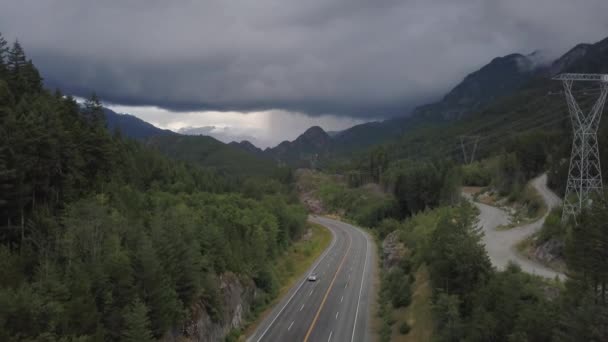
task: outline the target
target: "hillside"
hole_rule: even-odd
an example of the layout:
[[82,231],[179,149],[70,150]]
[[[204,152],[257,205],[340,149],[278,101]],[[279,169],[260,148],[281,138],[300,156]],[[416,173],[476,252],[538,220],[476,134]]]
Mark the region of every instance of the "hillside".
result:
[[481,68],[467,76],[438,102],[416,107],[410,115],[388,119],[384,121],[364,123],[336,133],[330,136],[330,142],[323,145],[321,149],[315,149],[314,145],[304,148],[299,144],[282,143],[271,151],[275,157],[289,164],[303,166],[311,164],[307,161],[310,155],[315,154],[321,159],[332,159],[346,157],[379,144],[396,139],[419,127],[453,121],[473,114],[491,103],[511,94],[530,82],[547,70],[543,67],[541,54],[537,52],[529,55],[513,54],[502,57],[497,57]]
[[416,108],[412,115],[416,116],[439,117],[446,120],[457,120],[468,114],[480,109],[485,105],[520,88],[539,72],[543,62],[541,54],[537,52],[529,55],[513,54],[493,59],[490,63],[465,77],[465,79],[449,92],[445,96],[441,101]]
[[288,164],[294,166],[313,166],[318,160],[329,156],[332,148],[332,138],[321,128],[317,126],[313,126],[307,130],[293,141],[284,141],[275,147],[266,149],[265,153],[269,155],[274,159]]
[[276,174],[277,168],[273,161],[229,144],[225,144],[211,137],[205,136],[164,135],[151,137],[145,141],[146,146],[153,147],[169,157],[193,163],[200,166],[239,176],[267,176]]
[[140,140],[154,136],[163,135],[173,135],[177,134],[169,130],[161,129],[147,122],[129,114],[123,114],[117,113],[107,108],[104,108],[104,114],[108,129],[112,132],[119,129],[122,134],[127,137]]

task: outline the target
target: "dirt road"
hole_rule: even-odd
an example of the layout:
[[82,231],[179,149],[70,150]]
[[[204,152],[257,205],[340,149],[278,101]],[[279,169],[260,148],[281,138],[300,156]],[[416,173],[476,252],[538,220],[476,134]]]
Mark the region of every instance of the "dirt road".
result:
[[497,227],[509,223],[509,215],[501,209],[477,202],[473,202],[480,212],[479,217],[479,224],[483,230],[484,234],[483,243],[485,244],[487,252],[493,265],[500,270],[504,269],[510,261],[514,262],[520,265],[523,271],[549,278],[557,278],[564,279],[564,274],[555,271],[543,265],[528,259],[516,251],[516,244],[530,235],[538,231],[542,226],[549,211],[554,207],[559,205],[562,201],[546,186],[547,178],[546,173],[532,180],[532,184],[542,197],[549,209],[545,215],[540,219],[532,223],[522,226],[503,231],[496,230]]

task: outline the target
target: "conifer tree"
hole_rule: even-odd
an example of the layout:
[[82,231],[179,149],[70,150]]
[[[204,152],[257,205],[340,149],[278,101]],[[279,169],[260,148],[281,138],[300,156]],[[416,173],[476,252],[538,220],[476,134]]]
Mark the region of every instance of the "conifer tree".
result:
[[137,254],[137,261],[136,274],[139,282],[144,294],[144,298],[150,307],[150,317],[155,335],[159,336],[167,330],[177,318],[181,309],[181,306],[175,290],[171,285],[162,267],[150,238],[145,234],[141,234]]
[[0,79],[4,79],[6,77],[7,71],[7,66],[6,68],[8,49],[8,43],[4,37],[3,36],[1,32],[0,33]]
[[150,322],[148,318],[148,309],[144,302],[143,302],[137,297],[129,307],[125,311],[123,315],[124,323],[124,329],[122,335],[122,341],[127,342],[144,342],[153,341],[152,334],[150,328]]

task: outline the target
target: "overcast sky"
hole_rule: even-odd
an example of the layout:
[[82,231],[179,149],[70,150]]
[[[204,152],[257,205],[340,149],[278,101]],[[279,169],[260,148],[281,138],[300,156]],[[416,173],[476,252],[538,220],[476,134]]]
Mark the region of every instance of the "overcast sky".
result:
[[463,78],[495,57],[515,52],[528,53],[541,48],[549,56],[558,56],[579,42],[594,42],[608,36],[608,0],[215,0],[135,0],[113,1],[83,0],[0,0],[0,31],[11,40],[18,37],[43,74],[48,85],[61,87],[65,92],[80,96],[96,91],[105,101],[164,127],[215,126],[242,136],[253,136],[268,144],[293,137],[315,122],[327,129],[340,129],[357,122],[405,114],[413,107],[439,97]]

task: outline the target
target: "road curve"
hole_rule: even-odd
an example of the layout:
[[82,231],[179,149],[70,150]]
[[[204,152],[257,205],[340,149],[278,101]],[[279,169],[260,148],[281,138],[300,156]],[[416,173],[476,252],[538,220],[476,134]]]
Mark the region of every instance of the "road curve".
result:
[[[376,254],[374,244],[368,234],[356,227],[343,222],[323,217],[311,216],[309,220],[327,227],[333,235],[332,243],[315,262],[311,268],[275,307],[270,314],[247,340],[252,342],[267,341],[372,341],[372,336],[369,327],[370,314],[369,309],[373,296],[372,292],[373,274],[376,263]],[[315,282],[309,282],[306,278],[311,273],[316,273],[320,278]]]
[[520,265],[523,271],[549,278],[553,278],[557,277],[563,279],[564,275],[525,257],[516,250],[516,244],[530,235],[538,231],[542,226],[550,210],[560,204],[561,200],[546,186],[547,178],[546,173],[532,180],[531,184],[539,193],[548,207],[547,214],[538,220],[529,224],[502,231],[496,230],[497,226],[509,224],[509,215],[501,209],[481,203],[474,202],[474,204],[479,210],[479,224],[484,233],[483,242],[489,257],[492,263],[497,269],[502,270],[506,267],[509,262],[514,262]]

